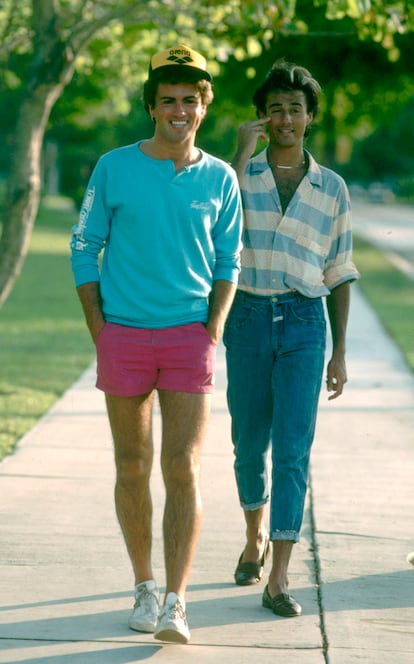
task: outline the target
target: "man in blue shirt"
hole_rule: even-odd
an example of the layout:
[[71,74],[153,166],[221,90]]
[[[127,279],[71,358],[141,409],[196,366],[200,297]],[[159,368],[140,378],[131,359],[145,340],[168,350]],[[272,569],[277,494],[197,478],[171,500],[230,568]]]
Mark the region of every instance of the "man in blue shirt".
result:
[[[132,629],[153,633],[157,639],[186,643],[190,637],[185,610],[185,592],[197,541],[201,518],[199,475],[200,454],[208,420],[214,379],[215,352],[234,294],[238,276],[241,226],[241,204],[236,175],[230,166],[195,147],[196,133],[213,98],[211,80],[204,57],[187,46],[180,45],[153,55],[143,93],[144,105],[154,123],[153,137],[112,151],[100,158],[90,179],[72,242],[72,264],[76,286],[97,353],[97,387],[104,391],[114,441],[116,468],[115,498],[117,513],[135,575],[135,605],[128,624]],[[159,593],[151,566],[152,508],[149,484],[153,458],[152,413],[155,392],[159,399],[162,421],[161,463],[166,492],[163,526],[166,573],[165,605],[159,607]],[[101,268],[98,259],[103,251]]]

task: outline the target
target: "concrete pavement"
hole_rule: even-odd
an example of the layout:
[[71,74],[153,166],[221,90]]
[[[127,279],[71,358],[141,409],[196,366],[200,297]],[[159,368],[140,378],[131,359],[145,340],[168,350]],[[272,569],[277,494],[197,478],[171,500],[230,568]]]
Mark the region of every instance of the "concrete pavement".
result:
[[353,230],[355,234],[360,235],[383,251],[394,266],[414,281],[414,206],[400,204],[372,204],[358,197],[352,201]]
[[[224,352],[220,349],[213,412],[203,456],[202,481],[204,512],[202,531],[187,594],[188,617],[192,634],[190,645],[161,644],[148,635],[129,631],[126,623],[133,602],[132,573],[114,512],[112,447],[102,394],[93,388],[94,370],[90,368],[21,441],[16,452],[0,464],[0,662],[34,664],[125,664],[135,662],[214,662],[312,664],[411,664],[414,660],[414,569],[406,561],[407,552],[414,550],[414,496],[413,485],[414,377],[354,284],[348,347],[349,382],[341,399],[329,403],[325,392],[321,397],[317,434],[313,451],[311,481],[301,542],[295,546],[290,575],[291,591],[304,606],[301,618],[281,619],[260,606],[264,583],[243,589],[233,584],[233,571],[244,544],[244,525],[235,490],[225,391]],[[164,586],[161,522],[164,495],[157,454],[153,475],[154,515],[154,566],[159,586]],[[159,440],[159,414],[155,418],[155,436]]]

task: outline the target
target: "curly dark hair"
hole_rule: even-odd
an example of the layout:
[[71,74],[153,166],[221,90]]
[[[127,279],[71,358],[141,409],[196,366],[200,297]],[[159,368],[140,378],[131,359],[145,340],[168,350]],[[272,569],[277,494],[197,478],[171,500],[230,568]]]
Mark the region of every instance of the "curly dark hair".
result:
[[306,68],[286,61],[283,58],[276,61],[266,76],[264,81],[255,91],[252,99],[255,106],[257,114],[266,113],[266,104],[269,93],[280,90],[285,91],[303,91],[306,98],[307,110],[308,113],[312,113],[315,118],[319,109],[319,96],[321,92],[321,87]]
[[154,71],[144,83],[142,99],[145,110],[149,113],[149,108],[154,106],[159,84],[162,83],[174,84],[185,83],[190,83],[195,85],[201,96],[201,100],[202,104],[208,106],[213,100],[214,96],[211,82],[204,79],[200,78],[200,73],[188,67],[170,65],[170,66]]

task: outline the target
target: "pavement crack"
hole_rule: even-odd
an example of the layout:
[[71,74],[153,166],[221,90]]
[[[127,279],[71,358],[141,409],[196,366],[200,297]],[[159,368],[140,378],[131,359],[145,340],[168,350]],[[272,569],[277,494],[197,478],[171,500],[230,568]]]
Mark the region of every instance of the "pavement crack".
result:
[[309,509],[310,513],[311,549],[313,560],[314,573],[317,593],[317,597],[319,616],[319,624],[322,642],[322,650],[325,662],[325,664],[329,664],[329,643],[325,625],[324,612],[322,597],[322,581],[321,566],[319,554],[319,548],[316,533],[315,506],[311,472],[309,478]]

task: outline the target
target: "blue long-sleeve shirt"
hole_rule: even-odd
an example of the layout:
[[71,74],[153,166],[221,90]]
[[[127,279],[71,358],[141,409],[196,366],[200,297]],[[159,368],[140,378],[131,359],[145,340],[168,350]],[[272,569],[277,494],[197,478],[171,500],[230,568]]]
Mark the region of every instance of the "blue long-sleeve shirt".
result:
[[[111,151],[100,158],[91,177],[84,199],[78,225],[72,230],[72,265],[76,286],[90,282],[99,282],[104,317],[107,321],[135,327],[161,328],[198,321],[206,322],[208,313],[208,298],[214,280],[225,280],[236,283],[238,276],[242,216],[239,190],[235,173],[228,164],[202,151],[200,160],[177,173],[171,160],[157,160],[145,155],[136,143]],[[103,249],[103,258],[100,266],[100,255]]]

